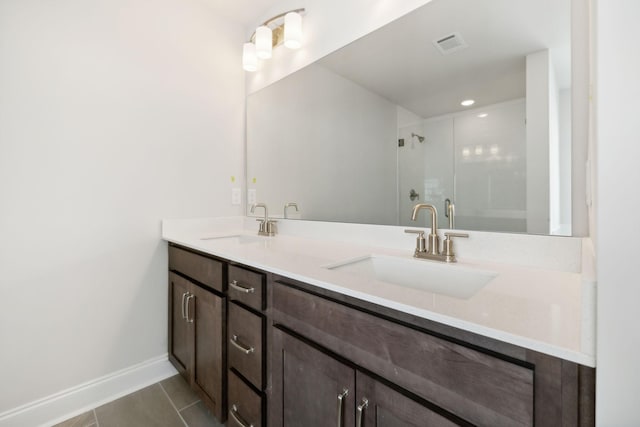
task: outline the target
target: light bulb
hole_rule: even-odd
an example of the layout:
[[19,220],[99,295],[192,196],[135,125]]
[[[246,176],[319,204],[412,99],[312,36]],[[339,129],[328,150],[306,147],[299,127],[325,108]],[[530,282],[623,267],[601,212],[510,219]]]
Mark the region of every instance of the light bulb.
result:
[[290,12],[285,15],[284,24],[284,43],[287,48],[293,49],[297,49],[301,47],[302,32],[301,23],[302,19],[301,15],[295,12]]
[[252,43],[248,42],[243,44],[243,56],[242,54],[243,69],[250,72],[253,72],[257,70],[257,62],[258,62],[256,54],[256,46]]
[[256,29],[255,44],[257,57],[260,59],[267,59],[271,58],[272,54],[272,31],[269,27],[265,26],[261,26]]

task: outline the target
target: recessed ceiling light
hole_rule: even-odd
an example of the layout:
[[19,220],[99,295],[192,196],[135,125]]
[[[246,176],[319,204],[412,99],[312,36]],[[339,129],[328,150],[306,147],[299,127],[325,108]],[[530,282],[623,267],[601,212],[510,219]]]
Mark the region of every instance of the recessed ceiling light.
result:
[[478,114],[477,117],[480,118],[486,118],[488,115],[488,113],[480,113],[482,114]]
[[466,99],[468,100],[463,100],[461,103],[461,105],[467,107],[465,106],[470,106],[474,104],[476,102],[472,99]]

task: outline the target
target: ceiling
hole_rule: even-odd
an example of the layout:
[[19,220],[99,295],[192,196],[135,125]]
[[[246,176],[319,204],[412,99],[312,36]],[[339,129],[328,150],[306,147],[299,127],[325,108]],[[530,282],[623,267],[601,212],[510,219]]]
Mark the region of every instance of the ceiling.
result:
[[[548,48],[552,57],[560,87],[568,87],[570,83],[570,0],[435,0],[411,13],[321,59],[318,63],[425,118],[462,110],[460,100],[471,98],[476,100],[474,107],[482,106],[525,96],[525,55]],[[431,42],[458,31],[469,47],[446,55],[441,54]]]

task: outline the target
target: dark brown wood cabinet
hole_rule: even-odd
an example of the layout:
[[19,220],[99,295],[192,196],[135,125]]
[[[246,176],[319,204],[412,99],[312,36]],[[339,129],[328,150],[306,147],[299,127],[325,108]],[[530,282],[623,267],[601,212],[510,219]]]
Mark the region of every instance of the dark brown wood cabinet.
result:
[[170,244],[169,253],[169,358],[217,418],[232,425],[262,427],[332,426],[351,427],[484,426],[591,427],[595,426],[595,369],[394,310],[321,288]]
[[228,290],[229,306],[227,328],[228,338],[227,342],[228,348],[229,385],[228,396],[228,419],[234,421],[233,425],[251,425],[255,426],[266,424],[264,406],[265,397],[266,351],[266,317],[263,311],[265,305],[266,273],[253,270],[236,265],[229,265],[228,276]]
[[237,375],[234,371],[230,371],[228,385],[229,425],[235,427],[245,427],[249,426],[258,427],[265,425],[263,422],[264,416],[264,399],[262,395],[258,393]]
[[192,384],[192,385],[211,409],[213,414],[221,421],[224,416],[225,382],[223,376],[224,362],[224,339],[225,333],[224,328],[225,320],[224,299],[211,292],[194,285],[191,291],[194,296],[193,300],[193,315],[190,311],[193,330]]
[[274,351],[277,367],[274,371],[274,385],[275,401],[282,402],[272,420],[274,426],[295,426],[322,427],[326,426],[391,427],[452,427],[469,424],[462,422],[456,422],[436,412],[428,406],[400,392],[362,372],[348,362],[341,361],[327,354],[311,344],[280,329],[275,329],[274,334]]
[[[271,394],[269,398],[269,418],[271,427],[291,425],[291,415],[329,413],[325,418],[334,420],[337,386],[323,388],[312,385],[330,377],[320,368],[332,359],[352,368],[356,374],[355,412],[363,426],[462,425],[489,426],[594,426],[593,386],[594,370],[550,356],[500,342],[372,305],[363,304],[358,300],[281,277],[277,277],[269,283],[269,301],[273,343],[269,356]],[[310,372],[312,384],[307,384],[304,375]],[[314,398],[313,403],[296,401],[296,396],[304,400]],[[299,354],[311,355],[300,362]],[[304,345],[313,350],[295,350]],[[354,375],[343,373],[342,379]],[[287,390],[297,390],[289,396]],[[300,391],[308,387],[311,392]]]
[[191,375],[191,364],[192,338],[191,327],[186,316],[186,301],[190,294],[191,284],[189,281],[173,273],[169,272],[169,356],[173,364],[181,375],[189,382]]
[[453,427],[463,425],[469,425],[459,420],[455,421],[446,417],[435,411],[435,409],[407,396],[385,384],[363,373],[358,371],[356,375],[356,417],[362,427]]
[[[212,285],[222,288],[222,263],[170,246],[170,267],[177,268],[169,271],[169,359],[218,419],[223,421],[226,414],[226,380],[225,376],[226,358],[225,335],[226,308],[224,296],[213,292]],[[207,282],[208,286],[191,279],[191,266],[199,277]],[[201,272],[208,271],[207,275]]]
[[353,369],[300,340],[276,328],[273,335],[273,354],[278,356],[274,368],[274,393],[275,401],[282,402],[272,420],[272,426],[306,426],[310,427],[333,426],[354,426],[355,374]]

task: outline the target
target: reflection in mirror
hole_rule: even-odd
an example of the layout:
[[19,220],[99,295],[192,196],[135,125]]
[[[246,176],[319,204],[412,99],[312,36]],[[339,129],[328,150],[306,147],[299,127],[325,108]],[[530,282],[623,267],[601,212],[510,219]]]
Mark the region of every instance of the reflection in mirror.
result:
[[[570,0],[530,0],[517,2],[502,0],[436,0],[289,76],[247,97],[247,181],[260,200],[274,207],[297,203],[298,211],[289,210],[287,217],[314,220],[398,225],[428,225],[423,217],[420,224],[410,221],[411,208],[417,203],[432,203],[438,210],[439,227],[448,228],[452,222],[460,229],[571,235],[574,210],[584,208],[584,200],[571,193],[572,172],[571,99]],[[466,99],[476,100],[470,107],[460,105]],[[445,202],[454,205],[448,211]]]

